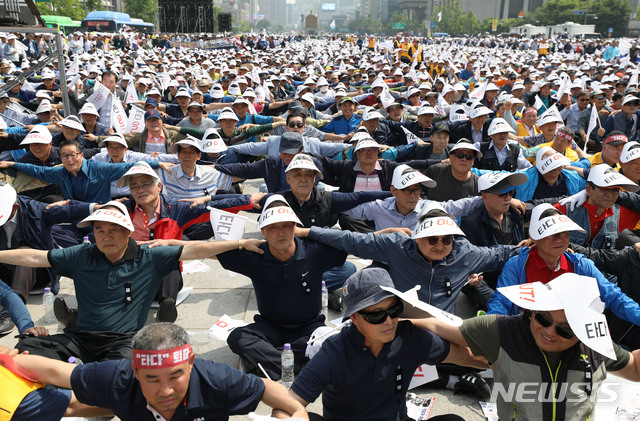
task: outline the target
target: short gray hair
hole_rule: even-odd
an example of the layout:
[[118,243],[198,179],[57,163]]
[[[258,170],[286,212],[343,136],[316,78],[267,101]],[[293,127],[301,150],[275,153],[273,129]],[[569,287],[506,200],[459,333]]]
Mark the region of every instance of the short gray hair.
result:
[[190,342],[188,334],[184,328],[176,324],[170,323],[158,323],[146,326],[136,333],[132,340],[132,348],[138,350],[161,350],[170,349],[184,345]]

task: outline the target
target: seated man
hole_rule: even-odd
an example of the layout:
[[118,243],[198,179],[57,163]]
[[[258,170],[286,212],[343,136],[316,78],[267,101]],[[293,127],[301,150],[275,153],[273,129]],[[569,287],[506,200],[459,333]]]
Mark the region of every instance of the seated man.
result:
[[232,330],[227,340],[232,351],[239,355],[246,371],[256,371],[259,362],[272,380],[281,377],[281,352],[285,343],[290,343],[295,356],[295,372],[299,371],[308,360],[305,356],[306,343],[313,331],[324,324],[325,318],[321,313],[321,281],[324,272],[345,263],[346,254],[331,247],[314,241],[299,239],[294,236],[294,225],[302,223],[281,195],[273,195],[266,202],[259,220],[258,227],[267,240],[261,247],[265,254],[260,255],[240,250],[219,255],[218,259],[224,268],[243,274],[251,279],[257,299],[259,314],[254,317],[254,324]]
[[113,201],[80,222],[79,227],[92,225],[97,244],[84,244],[64,249],[54,249],[50,251],[27,249],[0,251],[0,263],[34,267],[52,267],[55,275],[67,276],[74,280],[75,293],[78,303],[77,329],[68,329],[65,333],[42,338],[27,338],[19,342],[17,347],[22,352],[27,350],[31,353],[65,361],[72,355],[86,362],[125,358],[131,358],[131,339],[134,333],[145,325],[150,306],[163,278],[172,270],[178,270],[180,261],[208,257],[245,245],[248,249],[258,252],[257,245],[262,242],[258,240],[225,241],[181,247],[150,248],[146,246],[139,246],[130,237],[134,227],[123,203]]
[[196,358],[189,342],[189,336],[183,328],[177,325],[162,323],[146,326],[132,338],[133,361],[126,359],[81,365],[71,364],[31,355],[18,355],[13,358],[16,367],[36,380],[73,390],[79,401],[111,410],[123,421],[179,420],[183,421],[197,419],[228,419],[230,415],[245,414],[254,411],[262,401],[283,417],[309,418],[303,406],[287,395],[285,387],[270,380],[262,380],[252,375],[242,373],[224,364]]
[[449,162],[444,162],[429,166],[423,173],[430,178],[434,180],[437,184],[434,188],[429,188],[427,195],[432,200],[439,201],[454,200],[478,195],[478,191],[477,184],[478,176],[471,171],[475,160],[482,157],[480,150],[469,140],[463,138],[456,143],[450,151]]
[[[343,328],[340,333],[325,340],[320,350],[295,380],[289,394],[305,406],[316,400],[322,392],[323,398],[323,418],[329,420],[364,420],[383,419],[388,420],[405,419],[406,413],[405,396],[414,373],[421,364],[453,363],[465,366],[484,366],[470,357],[466,349],[450,344],[406,321],[398,322],[405,308],[409,309],[399,297],[381,287],[394,288],[393,283],[388,273],[382,268],[367,268],[351,276],[344,285],[346,309],[344,319],[350,319],[352,324]],[[432,420],[462,420],[459,416],[446,415],[428,418]]]
[[491,141],[486,142],[478,142],[473,145],[480,150],[479,156],[475,162],[475,167],[480,169],[511,171],[526,169],[532,166],[525,158],[518,143],[508,139],[509,133],[513,133],[511,126],[502,118],[495,118],[490,125],[488,131]]
[[[35,126],[21,143],[20,146],[27,146],[30,151],[18,158],[17,162],[49,167],[53,167],[62,163],[60,157],[58,148],[52,146],[52,136],[49,130],[43,126]],[[21,172],[17,172],[13,184],[14,188],[22,195],[47,203],[53,203],[57,201],[63,200],[62,192],[59,185],[55,184],[47,183],[29,176]]]
[[513,304],[499,291],[499,287],[537,282],[546,283],[567,272],[596,278],[601,299],[612,312],[622,319],[638,324],[640,320],[640,308],[637,303],[621,292],[617,286],[607,280],[595,267],[592,261],[579,254],[574,254],[567,250],[569,245],[569,235],[571,231],[578,231],[585,232],[581,227],[564,215],[550,204],[540,204],[533,209],[529,230],[529,234],[536,246],[531,250],[523,248],[518,256],[512,258],[506,263],[498,280],[497,288],[488,305],[488,314],[502,314],[515,315],[521,310]]
[[586,185],[587,202],[571,210],[560,204],[554,206],[583,228],[584,232],[571,232],[570,241],[579,245],[597,248],[615,248],[618,234],[624,230],[634,228],[640,219],[640,213],[625,207],[615,204],[621,189],[636,192],[640,190],[639,186],[606,164],[599,164],[591,169]]
[[[495,382],[491,401],[496,401],[499,419],[524,419],[528,420],[559,419],[589,419],[593,413],[597,390],[609,371],[623,378],[636,382],[640,381],[640,350],[629,352],[611,342],[605,317],[594,309],[593,300],[598,298],[598,282],[592,278],[566,273],[544,285],[537,282],[525,291],[519,286],[501,288],[509,298],[511,306],[523,308],[525,313],[509,316],[488,315],[465,320],[460,327],[449,326],[433,318],[411,321],[460,346],[469,346],[474,355],[485,357],[492,365]],[[523,390],[527,386],[526,399],[515,390]],[[602,329],[594,330],[594,324]]]

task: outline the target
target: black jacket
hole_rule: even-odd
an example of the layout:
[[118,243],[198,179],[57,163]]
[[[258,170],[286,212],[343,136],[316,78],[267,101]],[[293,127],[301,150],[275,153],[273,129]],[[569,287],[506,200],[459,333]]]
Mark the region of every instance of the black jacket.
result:
[[[450,133],[449,143],[454,144],[458,142],[459,140],[464,138],[473,141],[472,134],[472,125],[470,120],[461,121],[455,122],[449,125]],[[490,124],[490,120],[488,119],[483,126],[482,133],[483,141],[489,141],[491,140],[488,134],[488,129]]]
[[[499,244],[494,234],[494,230],[491,224],[490,218],[484,205],[462,219],[460,227],[466,235],[468,241],[477,246],[491,247]],[[511,217],[513,225],[512,230],[513,240],[516,245],[525,239],[524,230],[524,220],[522,215],[517,211],[510,207],[508,212]]]

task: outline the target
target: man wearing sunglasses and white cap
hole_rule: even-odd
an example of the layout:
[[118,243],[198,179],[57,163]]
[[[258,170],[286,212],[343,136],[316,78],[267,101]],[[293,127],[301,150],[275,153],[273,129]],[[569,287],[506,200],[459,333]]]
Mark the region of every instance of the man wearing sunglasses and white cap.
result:
[[[602,313],[604,306],[600,298],[599,283],[595,278],[566,273],[544,285],[540,282],[499,288],[512,306],[523,309],[525,313],[509,317],[490,315],[465,320],[459,328],[445,324],[435,319],[412,320],[414,324],[423,327],[460,346],[469,346],[474,355],[485,357],[492,365],[495,382],[492,399],[496,400],[499,419],[533,420],[562,419],[591,419],[597,399],[598,390],[608,371],[633,382],[640,381],[640,350],[629,352],[612,342],[605,317]],[[526,393],[512,392],[523,390],[528,385]]]
[[[227,419],[232,415],[246,414],[255,410],[260,402],[270,406],[284,418],[309,419],[303,407],[288,395],[284,387],[273,381],[242,373],[224,364],[197,358],[189,341],[189,334],[181,327],[174,324],[163,323],[146,326],[132,338],[133,358],[79,365],[28,355],[18,355],[4,363],[11,364],[13,371],[19,375],[75,391],[71,403],[89,402],[101,413],[112,411],[123,421],[160,420]],[[9,351],[0,348],[0,354]]]
[[27,350],[31,353],[65,361],[72,356],[87,362],[131,357],[131,339],[134,333],[145,325],[150,306],[164,276],[171,271],[178,270],[180,261],[211,257],[229,250],[243,248],[262,254],[257,247],[262,241],[254,240],[222,241],[176,247],[156,247],[138,246],[131,237],[134,227],[126,208],[121,202],[111,201],[79,223],[79,228],[92,226],[96,242],[62,249],[40,250],[28,249],[0,251],[0,263],[34,267],[52,268],[55,275],[66,276],[74,280],[75,293],[78,303],[78,316],[76,329],[67,329],[65,333],[42,338],[26,338],[19,342],[18,347],[21,352]]
[[586,191],[587,201],[580,206],[570,209],[557,203],[555,207],[585,229],[586,233],[571,232],[571,242],[584,246],[589,246],[595,248],[615,248],[619,232],[625,229],[634,229],[640,219],[640,213],[616,204],[621,188],[634,193],[640,190],[639,186],[606,164],[601,164],[591,168],[587,181]]
[[531,250],[523,248],[518,256],[513,257],[506,263],[498,280],[498,288],[489,302],[489,314],[505,314],[514,315],[518,313],[520,309],[499,292],[500,287],[537,282],[547,283],[565,273],[571,273],[592,277],[597,280],[601,298],[609,309],[620,318],[638,324],[640,320],[640,310],[638,304],[621,292],[617,286],[606,279],[596,268],[592,261],[581,255],[568,252],[570,234],[572,231],[585,232],[581,227],[550,204],[540,204],[533,209],[529,229],[529,234],[536,247]]
[[423,173],[437,183],[436,187],[428,189],[428,197],[432,200],[439,201],[454,200],[466,197],[478,196],[477,184],[478,176],[470,171],[477,157],[481,158],[482,154],[478,148],[467,139],[460,139],[451,149],[449,153],[449,162],[442,162],[428,167]]
[[[406,419],[406,393],[415,370],[422,364],[454,363],[465,366],[484,366],[468,354],[466,349],[449,343],[407,321],[399,321],[399,317],[441,316],[438,310],[430,306],[416,307],[402,298],[407,296],[397,292],[388,272],[381,268],[367,268],[349,277],[343,288],[347,308],[344,317],[352,322],[337,334],[326,339],[318,352],[295,380],[289,393],[305,406],[314,401],[323,393],[323,418],[329,420],[356,420],[374,419],[397,420]],[[462,421],[461,417],[454,415],[440,415],[428,419],[444,421]]]
[[405,233],[373,234],[364,234],[327,228],[296,228],[296,235],[318,241],[365,259],[371,259],[386,264],[397,288],[402,291],[410,290],[418,283],[423,287],[417,292],[420,299],[448,312],[454,313],[458,295],[467,282],[469,275],[479,272],[497,270],[519,250],[516,246],[477,247],[468,242],[464,237],[464,233],[440,204],[432,203],[420,217],[410,238]]

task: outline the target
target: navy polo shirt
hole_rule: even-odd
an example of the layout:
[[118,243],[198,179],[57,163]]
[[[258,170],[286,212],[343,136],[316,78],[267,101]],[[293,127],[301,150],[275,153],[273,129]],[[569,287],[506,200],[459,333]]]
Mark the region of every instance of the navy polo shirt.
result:
[[[408,321],[398,322],[396,336],[392,342],[385,344],[377,358],[370,351],[364,344],[364,338],[353,324],[325,341],[321,349],[304,368],[290,389],[307,402],[313,402],[322,394],[324,418],[334,420],[400,420],[406,411],[406,394],[412,377],[418,367],[424,363],[434,365],[441,363],[448,355],[450,348],[449,343],[428,331],[417,327]],[[401,390],[397,391],[397,374],[401,374]]]
[[[142,328],[145,324],[152,301],[163,279],[169,272],[179,269],[179,259],[183,246],[157,247],[150,249],[146,246],[137,246],[135,241],[130,238],[125,254],[119,261],[112,263],[100,252],[95,244],[84,244],[62,249],[49,250],[48,259],[55,275],[66,276],[74,280],[75,293],[77,298],[79,316],[76,328],[86,331],[107,331],[125,333],[134,332]],[[131,288],[131,300],[127,301],[127,294],[125,290],[128,284]]]
[[539,177],[538,184],[534,192],[533,199],[539,199],[552,198],[559,197],[567,195],[566,179],[564,174],[561,172],[553,186],[550,186],[544,179],[541,174]]
[[296,249],[293,257],[284,262],[277,259],[271,254],[267,242],[260,246],[264,251],[263,255],[244,250],[234,250],[216,256],[224,268],[245,275],[251,279],[255,291],[259,313],[266,322],[293,329],[314,321],[321,311],[321,284],[323,273],[334,267],[343,265],[347,255],[342,251],[312,240],[294,238]]
[[[171,421],[200,419],[208,421],[227,421],[230,415],[246,414],[255,410],[262,398],[265,389],[264,382],[256,376],[244,373],[227,365],[196,358],[191,372],[186,399],[172,417]],[[71,386],[78,400],[83,403],[110,409],[122,420],[149,421],[157,421],[154,415],[147,407],[147,401],[133,372],[130,360],[120,360],[78,365],[73,371],[71,377]]]

